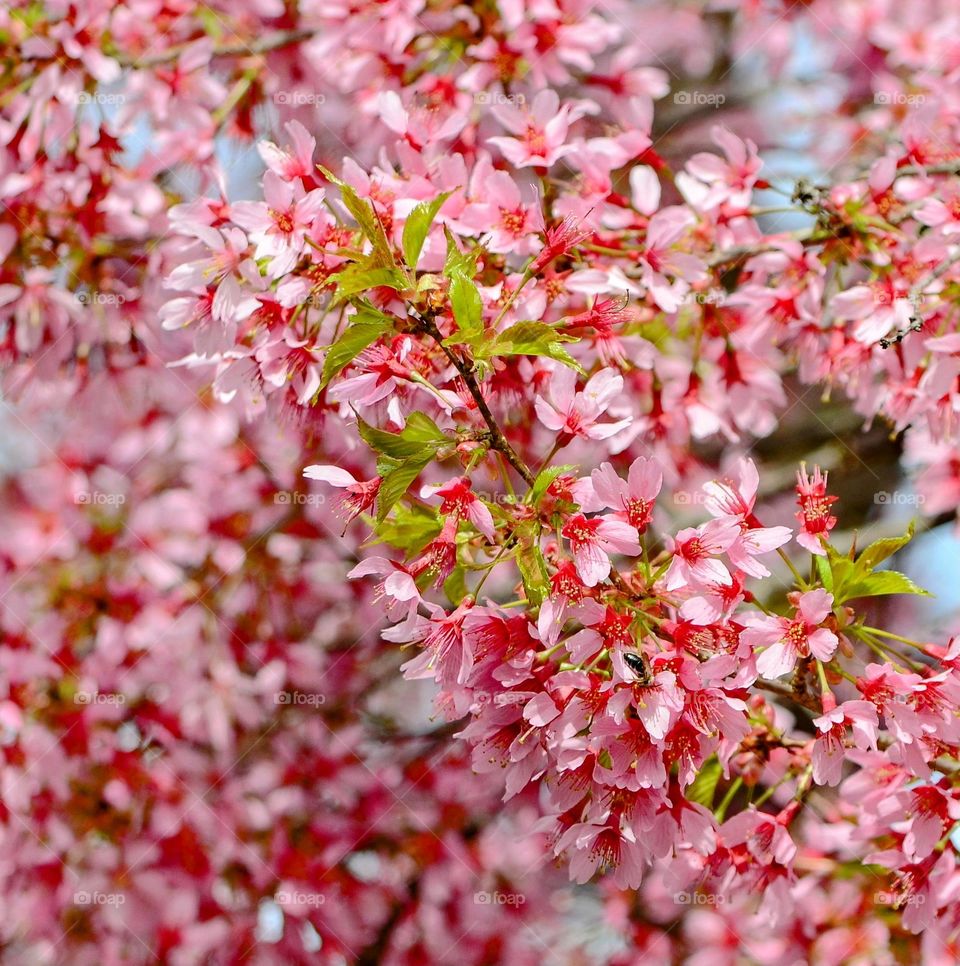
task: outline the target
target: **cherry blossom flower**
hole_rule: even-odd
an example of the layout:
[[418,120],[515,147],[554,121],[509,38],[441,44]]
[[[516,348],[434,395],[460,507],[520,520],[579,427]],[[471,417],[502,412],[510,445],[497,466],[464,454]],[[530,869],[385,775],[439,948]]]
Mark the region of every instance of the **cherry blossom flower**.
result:
[[780,677],[793,669],[799,659],[812,657],[822,661],[829,661],[840,643],[834,631],[821,626],[833,608],[833,596],[822,589],[801,593],[797,599],[795,616],[791,618],[760,615],[751,617],[747,629],[740,635],[749,646],[766,648],[757,659],[757,670],[761,675],[771,678]]
[[441,514],[452,514],[456,517],[465,517],[485,536],[491,541],[495,540],[493,518],[488,508],[471,490],[471,481],[466,477],[458,477],[438,486],[426,487],[421,491],[421,496],[426,499],[434,495],[442,497]]
[[269,271],[276,277],[286,274],[292,269],[305,250],[305,240],[322,208],[325,195],[324,189],[318,188],[307,193],[299,182],[284,181],[271,170],[264,177],[264,202],[239,202],[232,207],[233,218],[250,234],[251,239],[256,245],[255,258],[270,257]]
[[303,474],[306,478],[321,481],[347,491],[339,504],[348,524],[362,513],[367,512],[374,504],[383,479],[378,476],[366,481],[358,481],[351,473],[337,466],[312,465],[305,468]]
[[611,517],[596,517],[589,519],[578,513],[563,526],[562,534],[569,540],[578,575],[586,587],[592,587],[609,577],[611,569],[610,554],[639,555],[641,551],[635,528],[629,524]]
[[668,548],[673,555],[670,565],[664,576],[664,585],[667,590],[676,590],[681,588],[704,589],[713,583],[729,585],[733,582],[729,571],[717,557],[728,550],[739,537],[740,529],[735,519],[722,517],[695,528],[687,528],[677,532],[676,537],[668,538]]
[[599,418],[622,390],[624,379],[612,369],[603,369],[591,376],[582,391],[576,391],[577,374],[564,366],[554,369],[551,377],[548,398],[537,395],[535,402],[537,415],[544,426],[567,437],[580,436],[597,440],[609,438],[631,423],[629,418],[609,423],[598,423]]
[[801,531],[796,537],[797,543],[816,555],[824,556],[826,552],[821,541],[836,525],[837,519],[830,512],[830,508],[838,497],[827,494],[827,474],[822,473],[819,467],[814,467],[812,478],[807,475],[804,465],[797,475],[797,501],[801,508],[796,515],[801,525]]
[[561,106],[559,97],[555,91],[548,89],[539,92],[533,100],[529,110],[506,103],[493,104],[491,112],[514,137],[490,137],[489,143],[496,145],[511,164],[518,168],[530,166],[550,167],[561,158],[577,150],[576,145],[568,141],[567,134],[570,123],[578,117],[581,112],[567,104]]

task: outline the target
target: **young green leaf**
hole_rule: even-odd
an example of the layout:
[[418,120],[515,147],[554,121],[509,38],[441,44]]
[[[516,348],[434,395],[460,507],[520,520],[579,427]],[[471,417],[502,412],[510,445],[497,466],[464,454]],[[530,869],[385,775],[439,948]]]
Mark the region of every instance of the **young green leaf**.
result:
[[458,340],[472,340],[483,333],[483,304],[479,291],[474,283],[466,276],[458,272],[451,276],[449,295],[454,316],[458,329]]
[[427,507],[419,503],[409,505],[397,504],[390,519],[384,520],[375,526],[376,539],[369,543],[385,543],[405,552],[408,558],[416,555],[441,532],[441,520],[436,509]]
[[372,426],[358,416],[357,420],[360,436],[374,451],[391,459],[403,462],[412,459],[433,459],[438,448],[449,441],[447,437],[431,419],[418,410],[408,417],[405,428],[401,433],[391,433]]
[[447,252],[443,274],[450,278],[457,274],[473,279],[477,271],[477,260],[478,254],[476,249],[466,253],[462,253],[455,238],[448,227],[444,224],[444,232],[447,243]]
[[563,347],[561,343],[574,342],[578,340],[555,329],[546,323],[535,321],[524,321],[515,324],[496,336],[492,341],[478,348],[476,355],[482,358],[521,355],[549,357],[580,372],[584,372],[579,364]]
[[844,600],[848,600],[861,597],[880,596],[903,594],[925,596],[932,596],[929,592],[915,584],[908,576],[896,571],[875,571],[846,584],[844,591]]
[[371,203],[366,199],[361,198],[351,186],[338,178],[322,165],[318,165],[319,170],[331,182],[339,188],[344,205],[356,221],[362,233],[372,243],[374,255],[373,263],[381,267],[388,267],[396,264],[390,244],[383,227]]
[[874,570],[876,566],[896,553],[911,541],[915,532],[915,524],[911,522],[905,534],[899,537],[883,538],[873,542],[861,553],[856,562],[858,572],[866,573]]
[[716,789],[722,773],[722,766],[717,757],[713,755],[705,761],[691,785],[687,789],[685,794],[688,799],[707,808],[712,809]]
[[371,319],[363,318],[358,312],[359,321],[353,320],[341,335],[329,348],[324,360],[320,389],[325,388],[333,377],[337,375],[365,349],[376,341],[393,327],[391,320],[385,317]]
[[540,605],[549,593],[550,586],[548,573],[544,556],[538,545],[535,544],[521,551],[516,557],[517,565],[520,571],[527,600],[536,606]]
[[330,277],[330,282],[337,286],[331,305],[335,305],[348,300],[358,294],[380,286],[402,291],[407,288],[408,281],[400,270],[395,267],[385,267],[373,265],[368,261],[347,264],[341,271]]
[[415,206],[407,217],[402,234],[402,243],[406,264],[411,270],[415,271],[422,249],[434,220],[442,205],[453,192],[449,191],[442,193],[429,202],[422,202]]
[[443,584],[443,589],[450,602],[455,606],[459,605],[468,592],[468,589],[465,578],[465,572],[464,567],[457,565]]
[[538,474],[529,492],[526,502],[536,505],[546,492],[550,485],[560,476],[575,469],[574,465],[548,466]]
[[382,522],[386,516],[407,492],[410,486],[432,459],[432,454],[425,457],[409,459],[391,471],[384,477],[377,495],[377,522]]

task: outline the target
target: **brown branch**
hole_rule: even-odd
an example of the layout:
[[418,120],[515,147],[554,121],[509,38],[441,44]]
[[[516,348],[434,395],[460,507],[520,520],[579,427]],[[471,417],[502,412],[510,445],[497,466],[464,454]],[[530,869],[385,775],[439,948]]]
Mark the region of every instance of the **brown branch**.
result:
[[433,338],[462,378],[488,428],[491,447],[501,452],[508,461],[529,486],[533,485],[535,478],[534,474],[516,452],[501,430],[484,397],[479,384],[470,366],[447,346],[444,343],[442,334],[434,321],[429,317],[415,313],[421,329]]
[[[297,29],[270,33],[258,38],[251,39],[249,43],[241,41],[214,47],[212,57],[255,55],[264,53],[311,38],[317,31],[313,29]],[[157,53],[139,58],[124,54],[118,54],[114,58],[122,67],[143,68],[155,66],[176,60],[190,44],[180,44]]]

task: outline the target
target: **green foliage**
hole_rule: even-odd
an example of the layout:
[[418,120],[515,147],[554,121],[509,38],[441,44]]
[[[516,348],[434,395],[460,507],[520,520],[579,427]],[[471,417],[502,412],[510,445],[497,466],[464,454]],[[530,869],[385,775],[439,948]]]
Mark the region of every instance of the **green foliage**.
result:
[[535,534],[531,534],[529,543],[516,555],[517,566],[520,572],[527,600],[535,606],[539,606],[549,594],[550,584],[546,562]]
[[511,326],[475,349],[475,358],[484,359],[500,356],[546,356],[580,372],[584,371],[573,357],[563,348],[562,343],[574,342],[578,340],[557,330],[547,323],[536,321],[522,321]]
[[371,313],[361,309],[350,321],[349,325],[336,341],[328,349],[324,361],[320,389],[325,388],[332,378],[338,374],[356,358],[358,354],[392,329],[393,322],[390,318],[379,313]]
[[358,416],[357,420],[360,436],[382,459],[377,464],[383,480],[377,498],[377,521],[382,522],[390,511],[406,493],[409,487],[428,464],[433,461],[439,448],[451,441],[428,416],[418,410],[409,416],[401,433],[391,433],[372,426]]
[[713,809],[713,803],[717,786],[722,773],[722,765],[716,756],[712,755],[701,767],[696,777],[685,793],[687,798],[691,801],[702,805],[709,809]]
[[396,506],[390,518],[383,520],[375,526],[376,542],[388,544],[403,551],[410,557],[418,553],[439,534],[442,526],[438,510],[419,503],[407,505],[401,503]]
[[358,226],[373,248],[373,254],[370,265],[381,267],[387,267],[396,265],[389,239],[371,203],[367,200],[361,198],[351,186],[339,179],[323,166],[318,164],[319,170],[328,180],[339,188],[344,205],[356,221]]
[[483,305],[480,293],[475,283],[462,273],[456,272],[450,278],[449,296],[458,331],[455,339],[447,339],[444,343],[473,342],[483,335]]
[[827,555],[815,557],[819,577],[825,589],[834,595],[835,606],[855,598],[899,594],[930,596],[929,592],[920,587],[902,573],[890,570],[875,570],[877,566],[909,543],[914,534],[914,527],[912,523],[906,533],[900,537],[880,539],[871,544],[854,560],[848,555],[841,555],[832,545],[827,545]]
[[429,202],[422,202],[415,206],[408,216],[403,229],[402,244],[406,263],[411,271],[415,271],[422,249],[434,220],[442,205],[453,192],[448,190]]
[[560,476],[576,469],[575,465],[561,465],[559,466],[549,466],[543,469],[536,477],[527,497],[526,502],[537,505],[553,482]]

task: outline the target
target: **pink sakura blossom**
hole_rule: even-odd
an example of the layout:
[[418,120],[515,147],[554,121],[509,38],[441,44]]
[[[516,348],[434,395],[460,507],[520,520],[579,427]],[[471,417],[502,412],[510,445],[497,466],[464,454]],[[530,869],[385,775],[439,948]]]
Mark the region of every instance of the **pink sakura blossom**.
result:
[[577,572],[586,587],[592,587],[605,580],[611,572],[610,554],[639,555],[641,551],[636,529],[629,524],[611,517],[596,517],[589,519],[578,513],[563,526],[562,534],[569,540]]
[[283,181],[292,182],[298,179],[304,179],[311,184],[318,175],[313,159],[316,146],[316,140],[299,121],[293,120],[285,124],[285,129],[290,138],[291,146],[288,150],[282,149],[270,141],[263,141],[258,144],[258,150],[264,163]]
[[472,492],[470,479],[466,477],[459,477],[437,486],[424,487],[420,494],[424,499],[435,495],[442,498],[441,514],[452,514],[455,518],[466,517],[490,542],[495,539],[493,518],[487,506]]
[[745,845],[751,856],[762,865],[776,864],[788,867],[793,863],[797,853],[797,847],[785,825],[785,816],[775,816],[752,809],[748,809],[727,820],[720,828],[720,834],[724,843],[728,845]]
[[420,654],[405,663],[402,667],[404,675],[411,680],[426,678],[435,679],[446,689],[466,684],[474,657],[472,647],[464,626],[475,605],[469,596],[458,608],[448,615],[442,608],[431,607],[431,617],[427,619],[416,617],[383,633],[386,639],[401,643],[418,643],[422,649]]
[[373,507],[383,479],[378,476],[366,481],[358,481],[352,474],[338,466],[322,465],[311,465],[304,469],[303,474],[307,479],[318,480],[346,491],[340,503],[340,511],[345,517],[347,524],[360,515]]
[[409,604],[414,608],[420,597],[413,575],[401,565],[382,557],[371,556],[366,558],[349,571],[347,577],[353,579],[373,575],[381,576],[385,579],[380,583],[380,592],[398,604]]
[[264,176],[264,202],[239,202],[232,206],[233,216],[240,226],[250,233],[251,240],[256,244],[255,258],[270,258],[269,272],[276,277],[289,273],[306,250],[305,239],[313,227],[315,219],[322,213],[325,193],[321,187],[307,193],[299,182],[286,181],[270,170]]
[[753,460],[743,460],[740,464],[740,484],[736,485],[728,481],[711,481],[703,486],[707,496],[705,507],[714,517],[720,518],[733,516],[739,517],[741,534],[726,551],[726,555],[733,565],[748,575],[759,578],[770,576],[769,570],[754,558],[786,544],[792,536],[792,531],[786,527],[762,527],[754,514],[759,482],[759,475]]
[[723,517],[711,521],[696,528],[687,528],[678,532],[675,537],[667,537],[667,544],[673,558],[664,576],[664,587],[668,590],[687,588],[694,590],[707,588],[712,584],[729,585],[733,582],[730,573],[721,561],[715,558],[727,551],[739,537],[740,529],[735,519]]
[[568,368],[558,366],[551,374],[548,399],[537,395],[535,402],[537,415],[544,426],[567,437],[579,436],[597,440],[607,439],[629,425],[631,420],[627,418],[610,423],[599,423],[598,419],[607,409],[623,388],[623,378],[612,369],[603,369],[591,376],[582,391],[576,391],[577,373]]
[[[520,3],[254,3],[205,5],[63,0],[0,13],[5,83],[0,105],[0,348],[2,380],[0,607],[0,823],[5,843],[0,946],[19,962],[213,962],[234,947],[256,962],[541,963],[546,947],[573,961],[890,963],[957,963],[960,646],[900,577],[877,578],[875,596],[804,558],[773,580],[763,554],[785,549],[790,529],[775,525],[791,495],[782,436],[801,446],[816,415],[803,402],[827,392],[847,423],[897,435],[889,451],[924,499],[908,508],[931,523],[955,517],[960,503],[960,337],[953,296],[960,285],[956,14],[947,3]],[[825,474],[800,468],[798,546],[822,557],[837,525]],[[796,85],[796,55],[814,45],[822,90],[788,132],[772,111]],[[862,537],[875,512],[854,501],[833,543],[863,575],[887,549]],[[557,910],[581,906],[550,855],[600,904],[609,956]],[[669,527],[685,481],[710,478],[690,529]],[[307,462],[306,476],[340,490],[335,502],[284,489]],[[943,526],[902,557],[904,569],[934,558]],[[749,51],[752,84],[732,84],[720,67]],[[347,187],[331,206],[317,160]],[[704,106],[720,120],[702,148]],[[776,161],[768,183],[754,140]]]
[[697,256],[679,251],[674,247],[693,227],[694,219],[688,210],[677,206],[659,210],[651,219],[647,228],[645,249],[641,252],[643,281],[657,305],[666,312],[675,312],[690,289],[690,283],[700,281],[704,276],[704,265]]
[[821,626],[833,609],[833,596],[822,589],[801,593],[797,599],[795,616],[791,618],[760,615],[751,617],[747,628],[741,638],[752,647],[765,647],[757,659],[757,671],[767,678],[778,678],[791,671],[799,659],[812,657],[822,661],[830,661],[840,642],[833,631]]
[[631,525],[642,535],[650,523],[656,498],[662,486],[662,470],[652,461],[639,456],[629,467],[626,482],[617,474],[610,463],[603,463],[599,468],[592,471],[590,479],[595,500],[586,509],[611,509],[615,511],[613,516]]
[[508,161],[518,169],[529,166],[550,167],[561,158],[577,150],[577,146],[567,140],[568,126],[583,112],[582,108],[573,108],[568,103],[561,106],[559,97],[555,91],[548,89],[538,92],[528,109],[508,103],[495,103],[490,111],[514,137],[493,137],[487,142],[498,147]]
[[819,467],[814,467],[812,478],[807,475],[805,466],[802,466],[797,475],[797,501],[801,508],[796,515],[801,525],[801,531],[796,537],[797,543],[816,555],[824,556],[826,552],[820,539],[826,537],[836,524],[837,520],[830,512],[830,508],[838,497],[827,494],[827,474],[822,473]]
[[845,744],[849,725],[855,746],[862,749],[875,748],[879,721],[875,707],[869,701],[849,700],[828,711],[813,722],[819,733],[815,742],[812,756],[813,778],[817,784],[836,785],[840,783],[845,755]]
[[[721,126],[716,125],[711,132],[713,141],[724,151],[725,160],[712,153],[698,153],[687,161],[684,173],[678,177],[683,189],[699,208],[711,208],[723,202],[739,206],[747,205],[763,163],[757,153],[757,146],[750,140],[743,140]],[[695,187],[694,179],[706,188]]]
[[569,215],[557,225],[547,228],[545,245],[528,267],[527,272],[532,275],[538,275],[554,260],[568,252],[591,234],[580,227],[580,221]]
[[[456,221],[468,232],[483,235],[485,244],[491,252],[530,255],[541,249],[539,235],[544,231],[543,216],[539,204],[531,199],[525,200],[515,181],[506,171],[494,170],[491,164],[481,162],[475,168],[471,178],[469,195],[473,198]],[[495,199],[489,201],[476,199]]]
[[570,848],[572,852],[570,872],[573,881],[584,883],[599,871],[610,870],[616,885],[621,888],[635,889],[640,885],[647,862],[647,853],[630,828],[618,828],[609,824],[595,825],[583,823],[571,826],[557,843],[557,850]]

